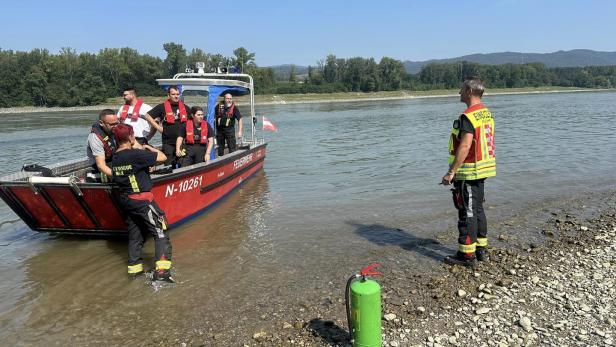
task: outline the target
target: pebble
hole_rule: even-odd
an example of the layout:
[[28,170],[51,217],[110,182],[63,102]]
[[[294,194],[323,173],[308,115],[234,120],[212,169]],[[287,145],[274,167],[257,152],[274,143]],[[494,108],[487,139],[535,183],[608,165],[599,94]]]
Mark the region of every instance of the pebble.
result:
[[396,341],[392,341],[388,344],[392,347],[398,347],[399,345],[400,344]]
[[458,294],[459,297],[463,297],[467,295],[466,291],[462,290],[464,289],[459,289],[457,294]]
[[478,309],[474,312],[478,315],[485,314],[491,311],[491,308],[487,307],[483,307]]
[[530,318],[529,318],[525,316],[523,317],[521,317],[518,322],[521,327],[527,332],[531,332],[533,330]]
[[392,313],[389,313],[384,315],[384,319],[387,321],[392,321],[397,317],[396,315]]
[[258,332],[254,334],[253,335],[253,339],[257,340],[261,340],[261,339],[265,338],[266,334],[265,332],[261,331],[262,332]]
[[417,312],[422,313],[424,313],[426,310],[424,307],[420,306],[416,308]]

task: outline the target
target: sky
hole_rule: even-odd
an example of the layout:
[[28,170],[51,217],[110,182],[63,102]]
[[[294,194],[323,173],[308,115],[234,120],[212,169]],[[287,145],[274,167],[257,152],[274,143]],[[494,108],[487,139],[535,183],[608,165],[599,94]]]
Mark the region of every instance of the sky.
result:
[[0,14],[0,49],[27,51],[36,48],[45,48],[56,54],[61,47],[69,47],[81,52],[97,52],[102,48],[132,47],[138,51],[164,58],[163,42],[178,42],[188,50],[199,48],[207,52],[232,56],[234,48],[243,47],[254,54],[259,67],[283,64],[314,65],[330,53],[342,58],[360,57],[380,59],[385,56],[400,60],[418,61],[455,57],[470,54],[509,51],[531,53],[543,53],[582,48],[603,51],[616,51],[616,1],[545,1],[539,0],[443,1],[337,1],[333,0],[275,1],[164,1],[153,0],[95,1],[42,1],[21,0],[3,4]]

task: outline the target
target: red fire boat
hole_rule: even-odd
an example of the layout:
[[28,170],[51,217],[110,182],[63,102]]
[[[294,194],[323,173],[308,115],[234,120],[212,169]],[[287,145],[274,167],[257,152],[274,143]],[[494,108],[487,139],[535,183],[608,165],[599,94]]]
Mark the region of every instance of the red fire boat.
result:
[[[200,72],[176,74],[172,79],[161,79],[156,81],[163,87],[171,85],[179,86],[185,103],[189,105],[205,104],[208,122],[213,125],[215,108],[217,97],[227,92],[236,95],[250,94],[251,138],[245,141],[241,138],[237,151],[212,160],[208,164],[202,163],[175,169],[162,169],[157,167],[152,175],[153,185],[152,191],[158,204],[165,211],[170,227],[176,226],[199,214],[240,185],[244,181],[263,167],[266,154],[266,141],[257,138],[254,105],[253,78],[246,74],[212,74]],[[120,235],[126,233],[126,226],[116,200],[115,186],[111,183],[87,183],[85,178],[91,167],[85,158],[43,167],[37,165],[25,166],[28,170],[0,177],[0,196],[15,213],[33,230],[44,232],[91,235]],[[213,157],[216,151],[212,150]]]

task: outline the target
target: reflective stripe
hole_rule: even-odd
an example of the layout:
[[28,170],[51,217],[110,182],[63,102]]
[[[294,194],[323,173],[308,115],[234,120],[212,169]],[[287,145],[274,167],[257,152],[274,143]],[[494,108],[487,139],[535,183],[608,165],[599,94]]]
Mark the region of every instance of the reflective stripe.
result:
[[474,216],[473,211],[473,200],[472,187],[469,186],[463,182],[463,189],[465,189],[467,193],[468,198],[466,211],[467,217],[467,218],[471,218]]
[[139,186],[136,180],[136,176],[134,174],[132,175],[128,175],[129,180],[131,185],[131,187],[133,190],[133,192],[138,193],[140,192]]
[[477,241],[477,247],[487,247],[488,245],[488,239],[486,238],[479,238],[478,236]]
[[459,244],[459,251],[463,253],[474,253],[476,250],[476,243],[473,243],[469,245]]
[[[148,212],[148,217],[150,222],[154,227],[156,231],[158,239],[159,238],[165,238],[165,236],[164,232],[166,229],[166,223],[164,222],[164,218],[161,217],[153,206],[150,203],[149,207],[150,209]],[[159,223],[155,222],[158,221]],[[160,223],[160,228],[159,226]]]
[[[464,163],[459,167],[461,168],[476,169],[481,169],[492,166],[495,166],[496,160],[494,159],[487,159],[483,161],[478,163]],[[455,155],[454,158],[455,160]]]
[[156,270],[167,270],[171,268],[171,266],[172,262],[167,260],[160,260],[156,261]]
[[495,168],[490,169],[492,170],[474,170],[470,172],[465,172],[461,170],[457,171],[454,178],[456,180],[475,180],[483,178],[495,176],[496,172]]
[[128,273],[131,274],[132,274],[144,271],[143,270],[143,265],[141,264],[138,264],[134,265],[129,265],[128,268]]

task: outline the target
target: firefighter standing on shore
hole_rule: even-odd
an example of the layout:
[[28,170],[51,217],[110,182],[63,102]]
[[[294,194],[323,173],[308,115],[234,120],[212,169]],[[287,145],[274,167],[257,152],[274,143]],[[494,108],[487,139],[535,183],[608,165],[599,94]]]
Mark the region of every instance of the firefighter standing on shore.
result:
[[465,79],[460,90],[460,101],[466,104],[467,108],[454,123],[449,142],[449,171],[442,177],[442,184],[447,185],[454,183],[453,194],[454,204],[458,210],[458,229],[459,233],[458,244],[458,250],[456,254],[445,258],[445,262],[453,265],[474,266],[476,260],[483,261],[488,261],[487,221],[483,207],[484,197],[484,185],[485,179],[496,175],[495,142],[495,125],[493,117],[488,109],[481,101],[484,90],[484,85],[482,80],[476,77]]

